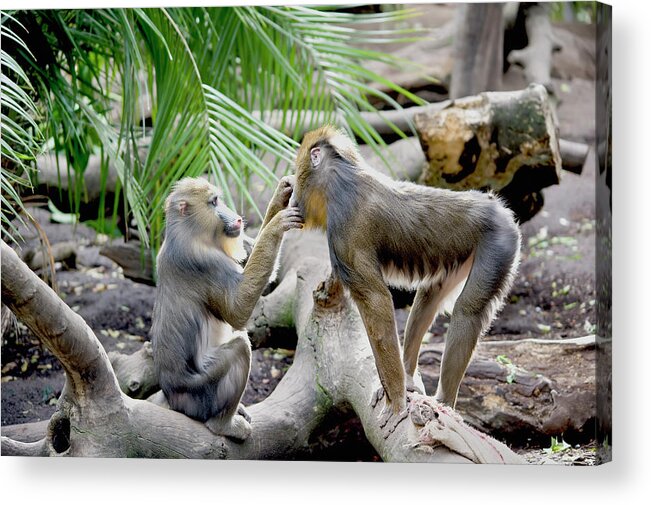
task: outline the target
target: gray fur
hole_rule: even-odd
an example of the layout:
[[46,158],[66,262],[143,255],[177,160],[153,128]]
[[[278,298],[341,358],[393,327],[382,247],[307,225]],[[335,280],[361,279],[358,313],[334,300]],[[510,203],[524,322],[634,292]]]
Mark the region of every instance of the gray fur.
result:
[[284,209],[291,193],[291,183],[283,178],[269,206],[262,229],[244,269],[238,261],[244,257],[240,217],[216,199],[217,189],[203,180],[188,178],[178,182],[166,203],[166,236],[157,258],[158,284],[151,333],[155,369],[162,389],[171,408],[207,424],[214,432],[241,440],[247,438],[251,429],[240,402],[250,373],[251,353],[248,337],[232,332],[244,327],[271,274],[284,231],[301,226],[300,216],[296,210]]
[[[312,221],[310,199],[320,193],[326,206],[327,219],[321,226],[327,234],[333,271],[342,281],[356,301],[371,341],[381,382],[395,410],[404,407],[405,386],[412,388],[419,348],[424,334],[436,316],[450,302],[453,307],[436,399],[454,406],[459,385],[479,336],[485,332],[503,303],[519,264],[520,233],[511,211],[493,194],[476,191],[458,192],[392,180],[367,166],[350,140],[341,132],[328,126],[307,135],[298,153],[295,198],[308,224]],[[404,358],[407,375],[399,362],[399,347],[390,295],[385,284],[418,289],[406,328]],[[318,146],[318,166],[313,166],[314,156],[307,157]]]

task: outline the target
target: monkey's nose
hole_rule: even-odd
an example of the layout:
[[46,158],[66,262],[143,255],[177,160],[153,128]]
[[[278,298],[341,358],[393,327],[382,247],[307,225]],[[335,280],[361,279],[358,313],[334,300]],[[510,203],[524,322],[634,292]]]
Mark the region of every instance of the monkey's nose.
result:
[[238,217],[235,221],[233,225],[233,227],[235,230],[239,230],[242,226],[242,218],[240,217]]

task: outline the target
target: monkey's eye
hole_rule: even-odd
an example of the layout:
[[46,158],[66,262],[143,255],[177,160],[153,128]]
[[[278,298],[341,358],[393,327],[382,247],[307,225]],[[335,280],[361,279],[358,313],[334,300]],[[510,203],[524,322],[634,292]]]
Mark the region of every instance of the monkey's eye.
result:
[[209,202],[212,206],[217,207],[219,202],[219,200],[218,196],[213,196]]

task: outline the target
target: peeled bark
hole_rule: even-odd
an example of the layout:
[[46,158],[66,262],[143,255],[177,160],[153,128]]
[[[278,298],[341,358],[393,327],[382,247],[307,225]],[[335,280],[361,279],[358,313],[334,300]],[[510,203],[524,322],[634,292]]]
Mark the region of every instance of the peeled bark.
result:
[[293,315],[298,337],[294,363],[269,397],[248,409],[252,417],[252,436],[243,443],[236,443],[224,437],[214,435],[201,423],[143,400],[132,399],[121,391],[108,357],[91,329],[39,279],[27,267],[6,244],[2,242],[2,298],[15,314],[34,332],[62,363],[66,374],[66,383],[43,440],[26,444],[2,436],[2,454],[125,457],[245,459],[291,459],[299,457],[307,450],[311,436],[326,419],[352,410],[359,416],[368,439],[385,461],[446,462],[522,462],[507,447],[465,425],[454,412],[420,395],[412,396],[408,417],[397,422],[393,430],[381,429],[377,418],[384,402],[371,407],[371,398],[380,385],[368,340],[356,308],[337,283],[328,282],[329,263],[325,239],[304,233],[289,233],[280,275],[281,284],[287,273],[295,271]]
[[8,329],[15,323],[15,319],[12,313],[8,307],[3,303],[2,303],[0,307],[0,337],[4,336]]

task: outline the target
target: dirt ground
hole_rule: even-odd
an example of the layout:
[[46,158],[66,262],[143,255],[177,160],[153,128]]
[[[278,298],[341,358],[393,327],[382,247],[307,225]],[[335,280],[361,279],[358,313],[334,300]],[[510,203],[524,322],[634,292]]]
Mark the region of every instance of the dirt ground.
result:
[[[595,331],[595,160],[593,148],[580,176],[564,171],[561,183],[544,190],[545,204],[541,212],[521,227],[523,235],[522,262],[510,300],[485,339],[515,339],[537,337],[560,339],[584,336]],[[89,227],[54,223],[46,210],[33,208],[33,214],[53,244],[69,240],[77,242],[76,268],[59,267],[56,276],[59,294],[69,306],[85,319],[107,351],[134,352],[148,339],[155,288],[125,279],[116,264],[98,253],[103,240]],[[2,339],[1,425],[8,425],[48,419],[53,412],[64,381],[63,371],[57,361],[22,324],[17,323]],[[593,80],[577,79],[554,80],[559,93],[558,116],[561,137],[590,144],[594,143],[594,114],[595,90]],[[371,461],[380,459],[365,439],[359,422],[354,420],[324,430],[321,440],[327,448],[309,456],[314,459]],[[293,351],[280,349],[259,349],[254,351],[251,375],[244,399],[245,404],[256,403],[268,396],[292,363]],[[532,465],[542,463],[589,465],[595,462],[595,445],[589,444],[549,455],[540,447],[515,447]],[[433,342],[442,338],[445,332],[446,319],[442,317],[431,328]],[[25,250],[37,246],[38,238],[32,227],[24,230]],[[404,329],[408,309],[398,309],[397,316],[400,332]],[[518,87],[517,76],[505,79],[506,87]]]

